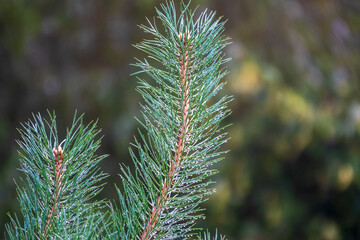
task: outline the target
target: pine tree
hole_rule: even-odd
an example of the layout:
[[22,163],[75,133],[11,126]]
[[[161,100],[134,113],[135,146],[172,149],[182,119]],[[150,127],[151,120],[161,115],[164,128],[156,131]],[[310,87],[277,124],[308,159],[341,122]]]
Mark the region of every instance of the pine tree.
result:
[[229,40],[223,36],[224,24],[213,12],[204,11],[195,19],[195,11],[189,10],[189,4],[181,3],[178,16],[174,4],[171,0],[156,10],[159,18],[139,27],[151,35],[153,39],[144,41],[134,46],[149,56],[143,60],[137,59],[139,85],[138,90],[146,102],[142,107],[142,127],[130,149],[130,154],[135,168],[121,166],[121,187],[116,187],[119,201],[109,203],[105,209],[105,201],[95,201],[94,197],[100,192],[106,174],[102,173],[97,165],[105,156],[96,156],[95,151],[101,146],[95,123],[83,125],[83,117],[75,117],[71,128],[67,130],[66,137],[63,141],[59,141],[54,114],[49,114],[49,122],[38,115],[24,125],[20,132],[22,139],[20,143],[21,171],[25,173],[24,187],[17,187],[22,214],[24,218],[23,224],[16,216],[11,217],[11,222],[7,227],[9,239],[191,239],[195,238],[207,240],[225,238],[216,233],[214,238],[207,232],[203,233],[195,227],[196,220],[204,217],[204,211],[200,206],[213,191],[211,178],[217,171],[212,165],[221,160],[225,151],[220,148],[227,140],[227,134],[220,122],[231,113],[226,105],[232,97],[215,97],[225,84],[220,80],[227,74],[223,50]]

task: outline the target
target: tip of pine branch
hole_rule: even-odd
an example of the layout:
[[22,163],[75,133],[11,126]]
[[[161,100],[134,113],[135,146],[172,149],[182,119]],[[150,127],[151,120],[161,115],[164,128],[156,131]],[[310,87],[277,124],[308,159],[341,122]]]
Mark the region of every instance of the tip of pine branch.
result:
[[63,154],[63,150],[60,144],[58,147],[58,151],[59,155],[62,155]]
[[179,36],[178,34],[180,41],[181,42],[182,42],[184,38],[185,39],[186,38],[188,42],[190,39],[190,33],[187,29],[186,33],[179,33]]

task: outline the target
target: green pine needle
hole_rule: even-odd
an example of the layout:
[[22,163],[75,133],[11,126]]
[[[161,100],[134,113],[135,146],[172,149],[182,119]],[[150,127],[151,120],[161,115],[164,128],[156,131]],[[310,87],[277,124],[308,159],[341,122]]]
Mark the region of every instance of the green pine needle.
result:
[[225,237],[221,235],[219,235],[217,231],[216,231],[214,236],[212,237],[209,231],[205,231],[207,232],[203,232],[203,233],[198,235],[198,240],[225,240]]

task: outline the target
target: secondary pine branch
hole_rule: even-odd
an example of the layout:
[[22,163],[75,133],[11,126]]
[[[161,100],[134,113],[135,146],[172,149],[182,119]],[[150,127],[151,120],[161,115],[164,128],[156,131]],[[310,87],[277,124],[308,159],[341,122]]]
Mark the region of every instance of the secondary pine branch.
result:
[[[55,115],[49,113],[49,120],[43,119],[39,113],[34,119],[22,124],[23,128],[19,130],[22,139],[18,142],[21,149],[20,153],[21,169],[25,176],[23,183],[24,187],[17,188],[21,210],[24,220],[22,224],[16,216],[10,218],[12,223],[7,226],[8,235],[10,240],[21,239],[96,239],[101,235],[103,227],[100,225],[104,218],[100,210],[104,205],[104,201],[93,201],[94,197],[99,193],[103,184],[99,182],[105,178],[106,174],[102,173],[97,165],[106,156],[96,156],[95,152],[100,145],[100,140],[96,139],[99,132],[96,128],[96,124],[83,125],[83,117],[74,116],[73,124],[66,132],[66,138],[59,144]],[[57,146],[57,149],[52,148]]]
[[184,150],[186,140],[188,135],[190,134],[189,129],[189,115],[190,103],[189,98],[190,78],[190,74],[188,70],[189,60],[189,52],[191,49],[190,36],[188,33],[187,36],[181,32],[179,35],[179,40],[181,45],[185,46],[185,51],[184,55],[181,48],[179,48],[180,58],[179,60],[180,64],[179,68],[180,74],[180,78],[182,89],[179,91],[182,91],[182,109],[183,109],[181,113],[182,117],[182,123],[179,132],[178,139],[175,152],[174,157],[169,166],[169,169],[166,175],[162,185],[160,195],[157,200],[156,205],[152,208],[150,216],[146,226],[141,236],[140,240],[146,240],[150,238],[150,232],[154,230],[156,224],[162,212],[163,207],[165,202],[168,201],[169,195],[173,184],[174,176],[178,173],[182,154]]

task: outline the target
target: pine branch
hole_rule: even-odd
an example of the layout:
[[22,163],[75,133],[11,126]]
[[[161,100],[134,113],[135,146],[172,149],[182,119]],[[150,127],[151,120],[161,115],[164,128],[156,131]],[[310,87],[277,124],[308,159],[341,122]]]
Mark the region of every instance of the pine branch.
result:
[[67,130],[66,139],[59,143],[55,118],[55,114],[49,114],[51,121],[44,120],[40,114],[22,125],[23,129],[19,130],[22,138],[18,143],[22,151],[20,153],[21,171],[25,173],[25,183],[28,187],[17,187],[21,210],[25,223],[21,224],[17,217],[11,217],[11,223],[6,227],[10,239],[91,239],[100,237],[101,231],[98,227],[103,218],[100,213],[100,209],[104,201],[90,202],[98,194],[103,184],[99,183],[107,176],[101,173],[97,165],[105,156],[95,157],[95,152],[100,145],[100,140],[95,140],[99,132],[96,128],[96,123],[91,123],[87,126],[83,126],[83,117],[74,117],[72,128]]
[[209,166],[222,159],[220,146],[227,141],[226,134],[220,122],[231,113],[225,105],[232,99],[228,97],[214,100],[213,98],[224,85],[220,81],[226,73],[223,64],[227,61],[222,51],[229,41],[222,36],[224,22],[215,18],[215,13],[202,12],[198,19],[194,20],[194,12],[189,9],[189,4],[181,4],[180,14],[177,18],[174,4],[171,0],[165,5],[161,5],[161,10],[157,9],[158,18],[165,31],[159,32],[156,21],[152,22],[148,21],[149,26],[139,26],[146,32],[155,36],[135,46],[149,55],[147,59],[137,61],[136,65],[142,69],[138,72],[147,74],[150,81],[141,78],[138,90],[143,97],[146,104],[142,106],[144,120],[140,122],[146,131],[145,135],[139,130],[140,142],[136,138],[133,146],[137,149],[137,153],[130,151],[135,167],[135,174],[126,167],[122,167],[123,191],[118,190],[120,205],[112,208],[113,228],[112,239],[169,239],[188,238],[193,235],[195,221],[204,216],[199,206],[214,191],[208,187],[213,182],[208,178],[217,172]]
[[[178,174],[180,164],[181,156],[184,150],[185,144],[186,139],[190,133],[189,130],[189,107],[190,109],[189,97],[190,77],[187,73],[187,68],[189,64],[189,51],[192,46],[188,45],[188,49],[185,49],[184,57],[179,48],[180,60],[180,76],[182,88],[182,103],[184,107],[182,112],[183,118],[182,124],[179,131],[178,140],[174,157],[170,164],[169,169],[167,173],[167,177],[164,182],[161,188],[160,196],[158,198],[156,203],[151,212],[149,220],[145,229],[141,235],[141,240],[148,239],[149,234],[155,226],[159,218],[159,216],[165,203],[169,198],[169,193],[170,193],[175,174]],[[186,42],[187,45],[190,39],[190,34],[186,38],[184,34],[180,33],[179,36],[180,42]]]

